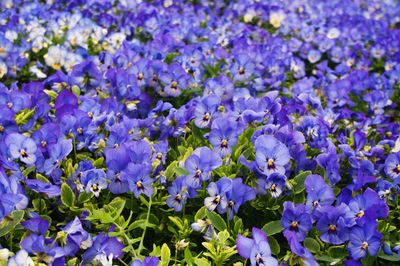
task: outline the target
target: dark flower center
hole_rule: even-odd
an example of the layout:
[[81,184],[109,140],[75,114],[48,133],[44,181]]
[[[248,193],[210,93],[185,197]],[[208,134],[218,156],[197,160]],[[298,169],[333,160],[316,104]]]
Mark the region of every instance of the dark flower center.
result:
[[9,102],[8,104],[7,102],[7,106],[10,110],[13,106],[13,103]]
[[328,229],[330,233],[336,233],[337,230],[336,225],[332,224],[328,226],[330,227]]
[[47,142],[43,140],[42,142],[41,140],[41,145],[44,149],[46,147],[47,143]]
[[240,67],[238,73],[241,75],[245,74],[245,71],[243,67]]
[[136,183],[137,189],[141,190],[145,189],[144,188],[142,181],[137,181]]
[[178,83],[175,81],[174,80],[171,84],[171,88],[173,89],[177,89],[178,87]]
[[222,196],[218,195],[214,198],[213,203],[218,204],[220,203],[221,197]]
[[267,161],[267,168],[270,169],[275,169],[274,160],[275,159],[269,158]]
[[227,148],[228,146],[228,141],[224,139],[224,140],[221,141],[221,147],[223,148]]
[[94,183],[94,185],[93,183],[91,187],[93,192],[95,192],[99,191],[99,187],[97,183]]
[[394,173],[399,174],[400,174],[400,164],[397,164],[395,168],[393,170]]
[[362,210],[360,210],[356,215],[357,218],[362,218],[364,215],[364,211]]
[[195,173],[195,177],[198,177],[196,178],[200,177],[200,176],[202,172],[200,169],[197,169]]
[[175,196],[175,200],[179,203],[181,202],[181,197],[182,199],[181,194],[178,194]]
[[209,113],[205,113],[204,118],[203,116],[203,121],[209,121],[210,117],[210,114]]
[[27,158],[28,156],[27,152],[23,149],[21,149],[20,153],[22,158]]
[[299,225],[298,221],[292,221],[291,225],[290,226],[290,230],[294,231],[298,231],[298,223]]
[[361,246],[362,251],[363,250],[367,250],[369,244],[367,243],[369,242],[364,241]]
[[84,128],[81,127],[77,128],[78,135],[79,134],[83,134],[83,129]]
[[143,73],[140,72],[137,77],[137,78],[139,81],[143,80],[144,76]]
[[256,257],[256,265],[259,265],[264,263],[263,260],[262,255],[261,254],[257,254]]
[[156,159],[161,160],[162,158],[162,153],[159,152],[158,154],[157,152]]

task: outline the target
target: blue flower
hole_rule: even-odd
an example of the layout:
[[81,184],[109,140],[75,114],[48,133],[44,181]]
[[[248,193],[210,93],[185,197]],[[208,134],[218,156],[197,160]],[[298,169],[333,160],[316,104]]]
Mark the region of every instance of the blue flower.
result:
[[173,181],[171,186],[167,188],[170,195],[166,200],[167,205],[172,208],[174,208],[174,210],[178,212],[182,210],[182,208],[186,202],[189,195],[187,186],[185,183],[185,176],[179,176]]
[[212,211],[218,208],[218,212],[220,213],[224,212],[227,207],[228,204],[227,193],[231,191],[232,189],[232,180],[228,178],[224,177],[220,179],[216,182],[217,183],[212,182],[208,185],[207,190],[210,196],[211,197],[206,197],[204,200],[204,204],[209,211]]
[[295,204],[287,201],[283,203],[284,209],[282,214],[281,223],[282,227],[285,228],[285,232],[292,231],[296,236],[299,241],[303,241],[305,238],[307,233],[311,230],[312,226],[312,220],[310,214],[305,211],[305,205],[299,204]]
[[192,155],[187,158],[184,164],[187,171],[188,171],[188,175],[186,177],[186,184],[191,187],[196,188],[200,187],[201,183],[206,180],[210,179],[210,172],[218,167],[222,164],[222,160],[220,156],[215,152],[206,147],[202,147],[195,150]]
[[258,167],[264,174],[268,176],[274,173],[279,173],[284,175],[286,170],[285,168],[290,160],[290,156],[288,148],[282,143],[272,136],[267,135],[263,135],[258,137],[255,141],[256,157],[256,162]]
[[335,196],[332,188],[327,185],[321,176],[317,175],[309,175],[306,179],[304,184],[307,192],[306,207],[308,212],[314,212],[315,209],[318,212],[321,206],[329,206],[334,202]]
[[95,237],[94,237],[92,246],[82,255],[82,263],[85,265],[91,262],[98,262],[104,265],[111,265],[113,259],[117,259],[122,257],[123,253],[122,249],[124,248],[124,245],[118,241],[116,237],[109,237],[104,233],[100,233]]
[[264,232],[257,228],[253,227],[252,231],[253,239],[248,238],[241,236],[243,235],[238,235],[236,242],[236,244],[239,255],[247,259],[250,259],[251,266],[278,266],[278,261],[272,257],[271,250],[266,236]]
[[368,251],[370,256],[375,256],[380,248],[381,244],[382,235],[376,230],[376,222],[369,222],[362,226],[356,226],[351,229],[349,240],[348,249],[352,258],[356,260],[360,259],[365,257]]
[[37,157],[36,156],[37,147],[36,144],[33,139],[26,137],[23,135],[16,133],[11,133],[5,138],[5,142],[9,150],[9,153],[12,159],[20,159],[20,160],[28,165],[31,165],[35,163]]
[[352,217],[349,209],[347,205],[343,204],[336,207],[330,206],[325,206],[321,208],[320,216],[317,222],[316,227],[321,233],[320,238],[325,242],[333,244],[338,245],[343,243],[349,239],[349,227],[353,225],[352,221]]
[[212,124],[211,130],[209,134],[209,142],[213,145],[214,149],[221,157],[225,157],[227,155],[231,153],[231,149],[237,144],[238,140],[238,135],[240,134],[240,130],[237,124],[237,122],[232,119],[226,118],[217,118]]
[[385,172],[387,175],[389,177],[395,180],[396,179],[400,177],[400,152],[396,152],[398,153],[393,153],[389,155],[386,159],[385,164]]
[[91,169],[82,173],[81,182],[82,183],[86,192],[88,193],[92,192],[96,197],[98,197],[102,189],[103,189],[107,188],[108,184],[106,179],[106,175],[104,171],[99,169]]
[[149,197],[151,197],[154,191],[152,185],[154,181],[150,176],[151,170],[151,166],[144,164],[136,164],[130,163],[127,167],[121,174],[121,178],[125,178],[128,182],[129,186],[129,190],[134,194],[137,199],[140,194],[144,194]]
[[134,260],[130,265],[131,266],[155,266],[159,265],[160,261],[159,258],[155,257],[145,257],[142,262],[138,259]]
[[27,179],[26,182],[27,187],[39,193],[43,193],[49,196],[50,197],[56,197],[60,195],[61,194],[61,190],[59,186],[51,184],[51,183],[40,181],[42,180],[31,179]]
[[202,128],[208,127],[211,123],[212,120],[217,113],[217,109],[221,101],[219,97],[213,94],[210,95],[205,97],[196,105],[194,112],[194,122],[197,127]]

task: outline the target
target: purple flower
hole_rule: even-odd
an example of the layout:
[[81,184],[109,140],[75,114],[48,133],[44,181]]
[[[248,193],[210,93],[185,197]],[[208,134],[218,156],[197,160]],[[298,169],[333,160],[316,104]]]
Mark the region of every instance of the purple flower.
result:
[[152,195],[154,190],[152,186],[153,180],[154,179],[150,178],[151,166],[144,164],[136,164],[130,163],[125,170],[121,172],[121,177],[126,179],[128,181],[130,192],[131,190],[137,199],[140,194],[144,194],[149,197],[153,196]]
[[106,175],[104,171],[99,169],[91,169],[82,173],[81,182],[82,183],[84,187],[86,192],[88,193],[92,192],[97,198],[99,195],[101,190],[107,188],[108,184],[106,179]]
[[335,196],[332,188],[327,185],[321,176],[317,175],[311,175],[306,178],[304,185],[306,189],[307,195],[306,205],[307,211],[312,212],[316,209],[318,211],[321,206],[329,206],[334,202]]
[[160,261],[159,258],[155,257],[145,257],[142,262],[138,259],[134,260],[130,265],[131,266],[155,266],[159,265]]
[[194,121],[195,125],[200,128],[204,128],[209,126],[214,116],[217,112],[217,108],[219,105],[221,101],[219,97],[213,94],[210,95],[205,97],[196,105],[194,112],[194,117],[195,115]]
[[382,236],[376,229],[376,222],[369,222],[362,226],[357,226],[351,229],[349,240],[348,249],[352,258],[356,260],[360,259],[365,257],[368,251],[370,256],[375,256],[380,248]]
[[186,202],[189,195],[187,189],[188,189],[186,184],[185,183],[185,176],[180,176],[175,179],[170,187],[168,187],[168,192],[170,195],[166,200],[167,205],[172,208],[174,208],[174,210],[178,212],[181,211],[183,206]]
[[37,148],[36,144],[33,139],[26,137],[23,135],[17,133],[13,133],[8,135],[5,139],[5,143],[9,149],[9,153],[12,159],[20,159],[20,160],[28,165],[31,165],[35,163],[36,159],[36,154]]
[[66,244],[65,249],[69,251],[71,256],[77,252],[78,252],[81,247],[84,248],[92,245],[92,241],[91,237],[89,233],[83,229],[82,224],[78,217],[74,217],[76,218],[70,222],[64,227],[63,226],[62,231],[66,233]]
[[333,244],[338,245],[343,243],[349,239],[349,227],[354,224],[351,223],[352,219],[350,211],[347,205],[343,204],[336,207],[330,206],[325,206],[321,208],[320,216],[317,222],[316,227],[321,233],[320,239],[325,242]]
[[285,231],[285,236],[287,239],[289,243],[291,251],[301,259],[305,266],[317,266],[319,265],[315,260],[313,256],[308,249],[303,246],[297,237],[296,233],[292,231],[287,231],[286,233]]
[[104,233],[100,233],[94,238],[93,243],[91,247],[82,255],[82,263],[85,265],[91,262],[98,262],[103,265],[107,265],[112,264],[112,260],[122,257],[123,253],[122,249],[124,248],[124,245],[118,241],[116,237],[109,237]]
[[209,141],[213,146],[215,151],[223,157],[227,156],[231,152],[231,148],[237,144],[237,138],[240,133],[240,128],[239,130],[237,123],[233,119],[223,118],[218,118],[213,122],[209,136]]
[[285,174],[286,169],[285,168],[290,160],[290,156],[288,148],[282,143],[272,136],[267,135],[263,135],[258,137],[255,141],[256,157],[256,162],[258,167],[264,174],[268,176],[275,173]]
[[398,153],[393,153],[389,155],[386,159],[385,164],[385,172],[389,178],[396,179],[400,177],[400,152],[396,152]]
[[50,197],[55,197],[60,195],[61,194],[61,190],[59,186],[55,185],[53,185],[50,183],[44,182],[40,180],[32,179],[27,179],[26,182],[27,187],[39,193],[44,193]]
[[[246,202],[250,200],[253,200],[256,196],[255,190],[252,188],[244,184],[241,178],[236,178],[232,180],[232,190],[227,193],[228,204],[227,208],[228,214],[229,219],[233,219],[234,215],[234,214],[238,213],[240,206]],[[224,209],[222,213],[226,212],[225,211]]]
[[264,232],[260,229],[253,227],[252,231],[253,239],[248,238],[241,235],[238,235],[236,242],[236,244],[239,255],[246,259],[250,259],[251,266],[278,266],[278,261],[274,258],[273,258],[271,254],[271,250],[268,242],[267,237]]
[[295,204],[287,201],[283,203],[284,208],[281,220],[281,225],[285,228],[285,232],[292,231],[296,236],[299,241],[303,241],[305,238],[307,233],[311,230],[312,226],[312,220],[310,214],[305,211],[305,205],[299,204]]
[[44,235],[47,230],[48,230],[50,225],[48,221],[40,218],[41,217],[35,217],[21,223],[21,225],[27,229],[32,232],[40,235]]
[[212,182],[208,185],[207,190],[210,196],[211,197],[206,197],[204,200],[204,204],[209,211],[213,211],[217,208],[219,213],[220,213],[224,212],[228,204],[227,193],[232,190],[232,180],[226,177],[221,179],[216,182],[217,183]]
[[206,180],[210,179],[210,172],[218,167],[222,165],[222,160],[220,156],[215,152],[206,147],[202,147],[196,149],[191,156],[187,158],[184,164],[187,171],[188,171],[188,175],[186,177],[186,184],[191,187],[196,188],[200,187],[201,183]]

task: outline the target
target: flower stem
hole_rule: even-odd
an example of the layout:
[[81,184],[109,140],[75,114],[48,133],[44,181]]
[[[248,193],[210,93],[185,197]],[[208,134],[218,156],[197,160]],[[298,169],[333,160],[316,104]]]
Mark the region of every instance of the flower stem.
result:
[[148,224],[150,213],[152,201],[152,198],[150,197],[148,205],[148,207],[146,219],[143,232],[141,238],[138,250],[138,254],[140,257],[141,251],[143,248],[143,243],[146,231]]

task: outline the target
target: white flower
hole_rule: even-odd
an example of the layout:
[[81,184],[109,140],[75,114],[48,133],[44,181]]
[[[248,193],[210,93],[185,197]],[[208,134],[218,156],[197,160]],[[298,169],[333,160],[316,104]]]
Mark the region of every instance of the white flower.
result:
[[283,21],[285,20],[286,16],[284,12],[280,10],[278,11],[272,12],[270,15],[269,21],[272,26],[276,28],[279,28]]
[[5,34],[5,38],[9,40],[10,42],[14,42],[18,37],[18,33],[16,31],[8,30],[7,30]]
[[327,34],[327,38],[332,39],[337,39],[340,35],[341,33],[339,29],[335,28],[330,28],[332,29],[329,29]]
[[253,9],[249,10],[248,10],[244,16],[243,18],[245,23],[250,23],[257,14],[256,13]]
[[7,248],[4,248],[0,249],[0,261],[6,261],[8,258],[10,254],[10,252]]
[[57,70],[61,69],[65,62],[66,50],[58,45],[56,46],[51,46],[48,50],[48,52],[44,57],[46,64]]
[[20,250],[18,253],[9,259],[7,266],[34,266],[34,263],[32,259],[30,258],[28,253],[24,250]]
[[6,74],[7,74],[8,69],[6,64],[2,61],[0,61],[0,78],[1,78]]
[[47,77],[46,74],[41,71],[37,66],[38,65],[34,65],[29,68],[29,69],[31,73],[35,75],[39,78],[45,78]]

